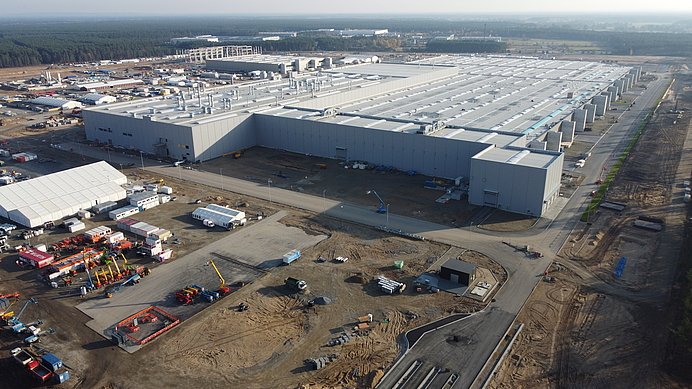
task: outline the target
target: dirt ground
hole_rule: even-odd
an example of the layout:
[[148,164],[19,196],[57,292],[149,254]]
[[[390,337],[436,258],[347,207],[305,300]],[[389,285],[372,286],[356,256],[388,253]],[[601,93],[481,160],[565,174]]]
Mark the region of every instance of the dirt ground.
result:
[[[679,165],[684,140],[690,124],[689,112],[672,124],[676,116],[667,112],[678,103],[680,109],[688,112],[692,107],[691,78],[680,77],[645,130],[608,192],[606,200],[627,204],[623,212],[599,209],[587,223],[581,223],[563,249],[559,265],[553,264],[547,281],[541,282],[516,321],[526,325],[491,383],[490,388],[676,388],[689,387],[668,376],[664,363],[672,314],[668,306],[671,272],[676,266],[682,239],[684,216],[669,217],[668,205],[682,203],[679,198],[682,182],[676,182],[675,176]],[[633,227],[633,221],[641,215],[665,220],[664,232],[656,232]],[[621,277],[614,276],[621,257],[628,259]],[[692,166],[682,166],[688,177]]]

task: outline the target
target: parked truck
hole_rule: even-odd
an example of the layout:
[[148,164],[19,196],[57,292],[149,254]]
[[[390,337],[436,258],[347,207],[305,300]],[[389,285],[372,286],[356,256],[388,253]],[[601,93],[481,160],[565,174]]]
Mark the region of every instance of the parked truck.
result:
[[39,363],[34,366],[31,370],[35,377],[39,379],[40,381],[44,382],[51,378],[53,376],[53,372],[47,367],[42,364]]
[[26,366],[30,364],[34,359],[28,352],[20,348],[16,348],[11,351],[12,356],[15,360],[21,364]]
[[291,277],[289,277],[283,282],[290,288],[297,291],[301,291],[306,289],[307,287],[307,283],[303,280],[296,279]]

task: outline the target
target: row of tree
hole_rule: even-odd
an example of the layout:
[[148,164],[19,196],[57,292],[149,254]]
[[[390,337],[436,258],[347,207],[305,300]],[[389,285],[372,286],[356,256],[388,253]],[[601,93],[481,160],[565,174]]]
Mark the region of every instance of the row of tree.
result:
[[[62,22],[7,22],[0,25],[0,67],[12,67],[58,63],[85,62],[103,59],[116,59],[173,54],[182,48],[196,47],[210,44],[197,42],[186,46],[176,46],[169,43],[171,38],[204,34],[223,36],[255,35],[262,31],[300,31],[331,27],[336,29],[385,27],[397,32],[444,33],[462,35],[515,37],[533,39],[590,41],[615,54],[692,56],[692,34],[628,33],[586,30],[561,27],[540,27],[535,23],[462,21],[421,19],[318,19],[303,20],[274,18],[220,19],[193,19],[109,20]],[[344,38],[322,35],[310,35],[276,41],[245,42],[254,45],[261,45],[265,51],[372,51],[406,50],[399,38],[386,36]],[[431,41],[425,50],[432,52],[476,52],[499,53],[507,49],[506,43],[478,41]]]

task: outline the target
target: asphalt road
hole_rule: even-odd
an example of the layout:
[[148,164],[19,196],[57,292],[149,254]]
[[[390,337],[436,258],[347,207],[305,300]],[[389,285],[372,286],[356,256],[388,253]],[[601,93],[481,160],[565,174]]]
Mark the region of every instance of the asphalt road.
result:
[[[394,214],[377,214],[370,209],[290,190],[272,187],[269,182],[246,181],[211,173],[184,169],[145,159],[126,157],[114,152],[107,156],[105,151],[95,148],[81,148],[85,155],[109,160],[116,164],[142,163],[147,171],[160,175],[165,175],[203,184],[258,198],[370,226],[386,225],[391,228],[417,234],[429,239],[461,247],[467,247],[491,257],[506,269],[508,278],[495,297],[496,301],[484,310],[436,331],[429,332],[401,357],[380,382],[377,388],[392,388],[412,363],[417,360],[422,360],[421,371],[426,371],[435,365],[460,375],[453,388],[469,388],[472,384],[540,280],[541,276],[553,260],[577,223],[590,199],[589,192],[596,187],[588,184],[599,179],[603,167],[610,169],[653,104],[661,94],[668,80],[660,77],[643,91],[630,111],[623,111],[615,125],[594,145],[591,156],[579,173],[586,176],[586,184],[577,190],[553,220],[537,224],[533,229],[513,236],[519,236],[524,244],[528,244],[545,254],[543,258],[535,259],[502,243],[502,236],[472,229],[458,229]],[[465,341],[447,342],[450,333]]]

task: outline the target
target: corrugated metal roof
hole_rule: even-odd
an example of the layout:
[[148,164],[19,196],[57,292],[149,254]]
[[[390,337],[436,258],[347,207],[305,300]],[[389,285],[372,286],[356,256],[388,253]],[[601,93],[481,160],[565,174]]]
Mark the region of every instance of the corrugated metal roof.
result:
[[0,187],[0,216],[7,217],[11,211],[15,218],[9,217],[19,223],[22,219],[32,221],[30,227],[34,227],[42,224],[46,221],[53,221],[74,213],[81,209],[89,208],[96,202],[115,201],[125,198],[125,190],[120,186],[126,183],[127,178],[116,169],[103,160],[95,163],[31,179],[6,186]]

